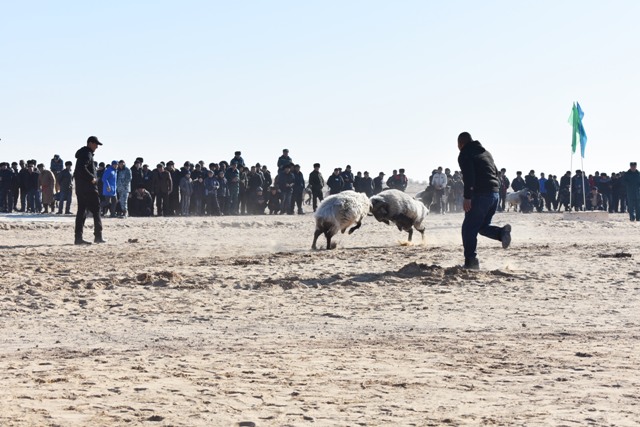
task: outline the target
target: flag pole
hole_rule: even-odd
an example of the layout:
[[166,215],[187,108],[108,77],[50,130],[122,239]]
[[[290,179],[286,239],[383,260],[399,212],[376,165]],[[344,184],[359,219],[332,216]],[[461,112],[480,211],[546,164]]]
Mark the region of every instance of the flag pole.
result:
[[583,210],[586,211],[586,196],[585,177],[585,172],[583,164],[583,157],[581,157],[581,163],[582,177],[582,181],[583,201]]
[[573,205],[573,201],[572,188],[573,186],[571,177],[573,169],[572,160],[573,162],[573,152],[571,152],[570,168],[569,183],[569,209],[571,212]]

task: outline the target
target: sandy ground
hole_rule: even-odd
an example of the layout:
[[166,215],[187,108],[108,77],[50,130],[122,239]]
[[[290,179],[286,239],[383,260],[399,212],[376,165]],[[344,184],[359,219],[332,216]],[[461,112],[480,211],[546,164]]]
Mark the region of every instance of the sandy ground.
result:
[[402,245],[406,235],[369,217],[353,235],[339,235],[336,250],[310,251],[314,226],[313,215],[104,220],[107,245],[73,246],[73,218],[0,216],[2,260],[0,267],[0,426],[85,426],[130,425],[186,426],[417,425],[637,426],[640,422],[640,274],[638,240],[640,223],[630,223],[624,215],[612,216],[609,222],[565,221],[560,214],[497,214],[495,224],[513,224],[513,246],[505,252],[496,241],[480,240],[481,272],[460,270],[462,255],[459,232],[462,214],[429,216],[426,244]]

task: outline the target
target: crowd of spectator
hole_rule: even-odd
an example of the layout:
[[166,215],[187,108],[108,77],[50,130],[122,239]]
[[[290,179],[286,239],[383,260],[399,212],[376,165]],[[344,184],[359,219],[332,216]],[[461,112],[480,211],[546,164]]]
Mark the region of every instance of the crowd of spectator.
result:
[[[629,213],[631,220],[638,220],[640,192],[640,173],[635,162],[631,162],[629,170],[622,172],[605,173],[597,171],[588,175],[577,169],[574,174],[568,171],[558,180],[557,175],[540,173],[538,177],[533,169],[525,177],[521,171],[517,171],[512,181],[507,176],[506,169],[501,169],[499,176],[500,187],[499,194],[500,198],[498,211],[506,210],[506,199],[509,192],[519,193],[518,209],[524,213],[549,211],[547,212],[598,210],[613,213]],[[430,207],[432,212],[440,213],[462,211],[464,185],[462,175],[457,170],[452,174],[448,168],[443,171],[442,166],[432,171],[427,189],[422,193],[422,200]]]
[[[100,193],[101,215],[122,218],[129,216],[168,216],[264,214],[304,214],[303,201],[306,194],[315,211],[325,195],[325,187],[331,195],[348,189],[363,192],[370,196],[381,191],[385,186],[405,191],[408,181],[403,169],[395,170],[385,182],[383,172],[373,179],[367,171],[353,173],[350,166],[335,169],[333,174],[325,180],[317,162],[306,180],[299,164],[294,162],[285,148],[277,161],[277,169],[274,175],[265,164],[247,165],[238,150],[230,160],[210,163],[185,161],[182,167],[176,168],[174,161],[160,162],[153,169],[139,156],[129,168],[124,160],[97,163],[97,187]],[[0,163],[0,212],[53,213],[71,215],[71,205],[73,198],[74,180],[71,161],[64,162],[59,155],[54,155],[49,169],[35,160]]]
[[[369,197],[387,188],[406,189],[408,180],[404,169],[394,170],[387,180],[383,171],[373,178],[367,171],[353,173],[351,166],[336,168],[325,180],[317,162],[306,180],[299,164],[294,162],[285,148],[278,159],[275,175],[264,164],[247,165],[238,150],[230,160],[210,163],[185,161],[182,167],[176,168],[174,161],[160,162],[152,169],[138,157],[129,168],[124,160],[97,164],[102,215],[111,217],[142,216],[165,216],[265,214],[304,214],[303,201],[306,196],[314,211],[326,195],[348,190],[366,193]],[[573,176],[569,170],[558,180],[557,175],[540,173],[538,177],[532,169],[525,177],[519,170],[511,181],[504,168],[500,172],[499,211],[505,210],[507,192],[519,192],[521,212],[603,210],[612,213],[629,213],[631,219],[636,221],[640,194],[640,174],[632,161],[629,171],[623,172],[585,174],[578,169]],[[49,169],[35,160],[0,163],[0,212],[19,212],[72,214],[71,209],[74,181],[71,161],[64,162],[59,155],[53,155]],[[461,172],[439,167],[432,171],[427,187],[419,196],[433,213],[462,212],[464,186]]]

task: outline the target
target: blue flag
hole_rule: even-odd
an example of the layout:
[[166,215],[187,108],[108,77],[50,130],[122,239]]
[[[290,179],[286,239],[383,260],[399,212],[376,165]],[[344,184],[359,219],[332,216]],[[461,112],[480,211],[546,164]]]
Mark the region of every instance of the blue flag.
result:
[[584,158],[585,151],[587,140],[587,136],[583,125],[582,120],[584,116],[584,113],[579,104],[580,103],[576,103],[576,107],[578,112],[578,132],[580,136],[581,157]]

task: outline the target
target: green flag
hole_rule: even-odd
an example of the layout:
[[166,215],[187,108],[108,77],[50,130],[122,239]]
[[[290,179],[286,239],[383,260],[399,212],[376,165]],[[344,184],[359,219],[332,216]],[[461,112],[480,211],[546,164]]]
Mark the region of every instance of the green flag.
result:
[[574,102],[571,112],[570,116],[568,120],[569,124],[572,125],[572,153],[576,153],[577,143],[577,135],[579,132],[580,117],[575,103]]

